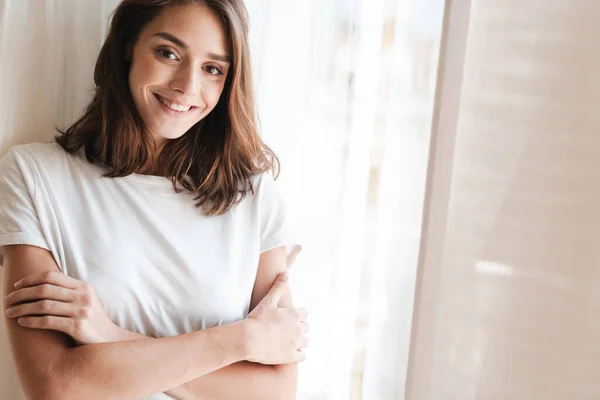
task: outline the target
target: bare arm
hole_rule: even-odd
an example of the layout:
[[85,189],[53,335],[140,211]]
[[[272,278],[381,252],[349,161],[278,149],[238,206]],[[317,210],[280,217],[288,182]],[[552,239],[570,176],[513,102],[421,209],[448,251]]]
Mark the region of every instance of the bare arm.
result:
[[[19,376],[26,394],[32,399],[95,399],[128,398],[137,399],[175,387],[245,359],[257,361],[249,349],[256,348],[256,354],[264,354],[265,358],[259,361],[276,364],[282,359],[296,360],[293,348],[277,338],[289,332],[290,323],[281,325],[273,321],[281,320],[294,321],[295,317],[290,310],[263,307],[264,312],[252,321],[244,321],[224,326],[169,338],[140,340],[106,343],[72,347],[67,335],[47,330],[23,328],[12,319],[6,319],[6,329]],[[4,296],[14,290],[13,284],[25,276],[39,272],[57,271],[58,267],[48,251],[30,246],[6,246],[5,251],[5,261],[3,287]],[[265,304],[276,301],[280,296],[281,288],[277,294],[273,293]],[[270,341],[280,345],[276,349],[265,345]],[[44,317],[39,321],[49,321]]]
[[[179,399],[244,400],[267,400],[271,399],[292,400],[296,398],[297,376],[297,364],[290,364],[271,366],[243,361],[233,364],[191,381],[181,386],[168,391],[167,393]],[[266,295],[279,273],[287,270],[285,250],[281,247],[263,253],[260,258],[257,277],[253,291],[250,310],[253,310],[256,306]],[[288,288],[278,304],[282,307],[293,307],[291,292]],[[146,337],[139,334],[123,330],[121,340],[141,339]]]

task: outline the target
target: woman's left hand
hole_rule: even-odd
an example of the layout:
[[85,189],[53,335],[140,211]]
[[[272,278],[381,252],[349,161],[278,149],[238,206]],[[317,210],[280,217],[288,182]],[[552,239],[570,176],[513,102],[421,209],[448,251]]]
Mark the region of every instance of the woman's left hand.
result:
[[88,344],[114,341],[119,340],[119,334],[120,328],[109,319],[93,288],[90,284],[72,278],[58,271],[50,271],[26,276],[15,284],[16,290],[5,297],[6,315],[10,318],[18,318],[19,325],[29,328],[60,331],[72,337],[77,344]]

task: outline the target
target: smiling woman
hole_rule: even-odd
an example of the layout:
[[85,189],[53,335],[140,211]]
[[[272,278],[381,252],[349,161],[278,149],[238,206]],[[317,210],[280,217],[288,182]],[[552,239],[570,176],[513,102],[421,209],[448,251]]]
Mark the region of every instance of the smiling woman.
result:
[[111,169],[108,176],[117,177],[138,173],[166,176],[196,195],[196,199],[207,215],[216,215],[226,211],[251,192],[251,177],[271,169],[278,173],[278,159],[260,138],[257,130],[248,41],[248,15],[241,1],[219,0],[202,1],[184,0],[165,0],[150,2],[127,0],[114,12],[112,25],[98,59],[94,75],[96,93],[84,116],[58,138],[57,142],[69,153],[75,153],[85,146],[87,161],[104,164]]
[[287,280],[285,246],[297,243],[272,176],[277,174],[278,160],[257,133],[247,37],[247,14],[241,0],[124,0],[116,9],[94,71],[95,93],[83,115],[50,144],[37,143],[13,147],[0,162],[0,248],[5,253],[2,286],[5,325],[21,386],[28,398],[93,399],[120,398],[180,398],[293,399],[296,391],[297,363],[305,358],[306,311],[294,308]]

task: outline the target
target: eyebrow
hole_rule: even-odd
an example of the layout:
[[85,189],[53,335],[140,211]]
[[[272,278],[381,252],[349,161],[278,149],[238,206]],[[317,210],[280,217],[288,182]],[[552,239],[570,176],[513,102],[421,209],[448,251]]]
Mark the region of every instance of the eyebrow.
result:
[[231,64],[231,57],[209,52],[207,55],[208,57],[217,61],[219,61]]
[[[159,32],[153,35],[162,38],[173,43],[177,46],[184,49],[189,49],[188,45],[180,39],[173,35],[165,32]],[[231,57],[211,52],[206,55],[210,58],[217,61],[225,62],[231,64]]]
[[175,44],[175,45],[184,49],[188,49],[190,47],[180,39],[173,35],[165,32],[159,32],[153,35],[154,36],[160,37],[166,40],[170,41]]

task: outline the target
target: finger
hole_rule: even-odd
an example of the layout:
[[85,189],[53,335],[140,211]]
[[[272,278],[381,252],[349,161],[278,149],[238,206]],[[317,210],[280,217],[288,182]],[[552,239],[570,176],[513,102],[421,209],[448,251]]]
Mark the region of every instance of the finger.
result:
[[15,304],[27,301],[31,301],[44,299],[60,301],[72,301],[74,293],[73,295],[72,289],[68,289],[63,287],[49,284],[43,284],[36,286],[18,289],[5,297],[5,301],[7,305]]
[[308,333],[309,331],[309,323],[304,321],[302,321],[300,325],[300,330],[302,335],[304,335]]
[[40,315],[65,316],[70,317],[79,317],[81,313],[80,311],[81,307],[74,306],[74,304],[49,300],[43,300],[35,302],[23,304],[8,308],[6,312],[7,317],[12,318],[17,318],[25,316]]
[[271,305],[275,307],[277,306],[281,298],[286,291],[288,287],[288,274],[289,273],[285,272],[280,273],[267,294],[264,299],[267,302]]
[[306,309],[302,308],[297,308],[296,311],[297,317],[302,321],[308,318],[308,313]]
[[60,331],[69,335],[72,330],[73,324],[74,321],[70,318],[66,317],[50,316],[43,316],[41,317],[26,317],[18,318],[17,322],[21,326],[34,329],[39,329]]
[[13,286],[17,289],[25,287],[29,287],[44,284],[51,284],[68,288],[75,289],[81,282],[73,278],[69,277],[63,273],[58,271],[46,271],[46,272],[31,274],[16,282]]
[[306,337],[301,337],[298,344],[299,349],[302,349],[308,347],[309,343],[310,343],[310,339]]

